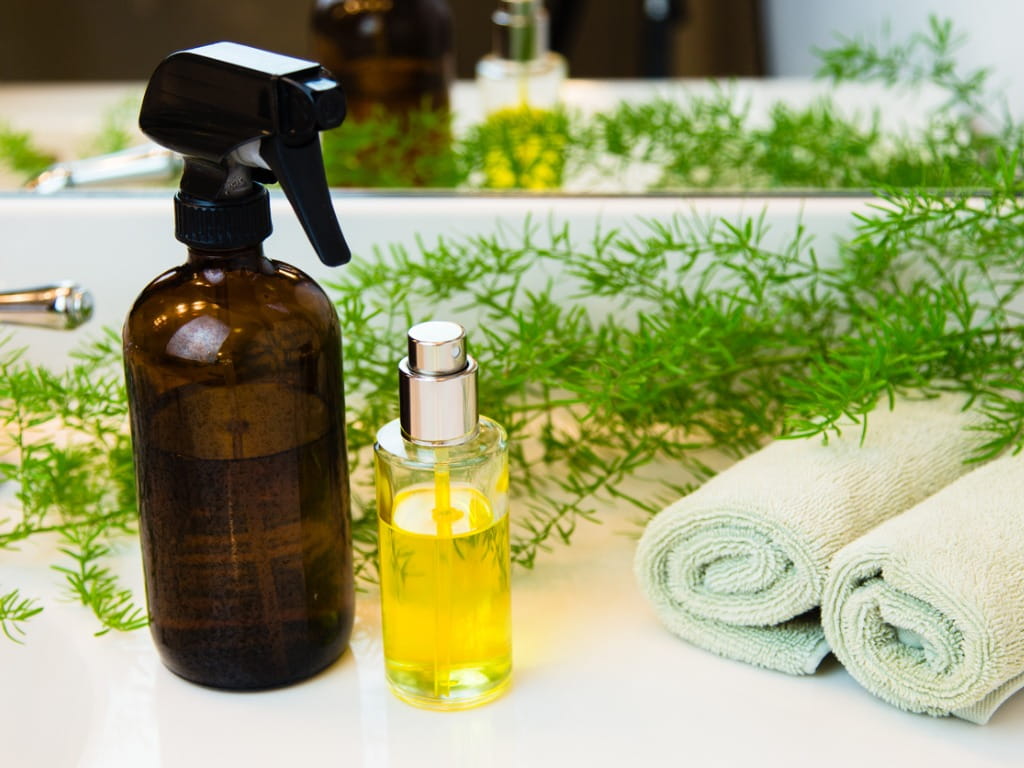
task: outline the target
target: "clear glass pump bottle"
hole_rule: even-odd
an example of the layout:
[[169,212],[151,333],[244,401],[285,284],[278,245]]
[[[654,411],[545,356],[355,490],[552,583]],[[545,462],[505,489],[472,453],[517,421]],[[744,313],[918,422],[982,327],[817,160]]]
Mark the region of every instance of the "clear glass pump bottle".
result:
[[508,686],[511,670],[511,621],[507,438],[502,426],[477,414],[477,363],[467,354],[464,328],[452,322],[426,322],[409,329],[409,356],[399,364],[401,417],[380,429],[375,446],[376,493],[379,522],[380,580],[386,680],[397,697],[420,707],[449,710],[469,708],[493,699]]
[[542,0],[499,0],[499,8],[492,14],[493,30],[493,50],[477,63],[476,75],[485,112],[489,114],[505,109],[552,109],[558,105],[561,85],[567,75],[567,65],[564,57],[548,49],[548,16]]

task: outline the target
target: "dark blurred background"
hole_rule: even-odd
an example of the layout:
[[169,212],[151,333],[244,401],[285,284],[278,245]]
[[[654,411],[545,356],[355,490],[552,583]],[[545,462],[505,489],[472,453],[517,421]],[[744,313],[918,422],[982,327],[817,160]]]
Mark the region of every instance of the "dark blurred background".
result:
[[[298,56],[311,56],[309,25],[313,0],[63,0],[58,3],[43,3],[38,0],[3,0],[4,23],[0,28],[0,81],[53,80],[146,80],[158,61],[170,51],[228,38]],[[571,77],[610,78],[709,76],[756,76],[764,73],[764,60],[760,0],[548,0],[553,48],[568,56]],[[471,79],[476,61],[490,49],[489,19],[495,3],[490,0],[448,0],[455,16],[458,77]]]

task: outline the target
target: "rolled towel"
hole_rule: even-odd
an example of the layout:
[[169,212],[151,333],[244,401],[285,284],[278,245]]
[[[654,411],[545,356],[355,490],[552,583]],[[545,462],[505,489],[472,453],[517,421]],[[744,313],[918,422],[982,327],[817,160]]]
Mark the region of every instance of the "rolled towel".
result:
[[968,474],[900,516],[890,520],[841,550],[835,557],[823,598],[822,617],[825,633],[835,653],[854,678],[875,695],[903,709],[939,716],[951,714],[976,723],[985,723],[1005,699],[1024,686],[1024,455],[1002,458]]
[[817,612],[830,559],[838,550],[882,522],[906,510],[971,469],[965,462],[982,440],[978,432],[967,429],[981,420],[974,412],[964,410],[964,398],[952,394],[931,399],[899,401],[894,409],[880,407],[871,412],[864,444],[859,426],[852,426],[837,437],[774,441],[711,479],[695,492],[666,508],[649,523],[639,543],[635,564],[638,581],[664,624],[683,639],[722,656],[792,674],[812,674],[829,650]]

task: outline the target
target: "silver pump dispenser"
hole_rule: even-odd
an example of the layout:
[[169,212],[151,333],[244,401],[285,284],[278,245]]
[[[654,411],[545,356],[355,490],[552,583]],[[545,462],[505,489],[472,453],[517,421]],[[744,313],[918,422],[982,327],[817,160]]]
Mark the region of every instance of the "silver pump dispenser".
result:
[[413,326],[408,333],[408,356],[399,363],[400,420],[403,435],[409,440],[418,443],[462,443],[476,432],[478,422],[477,399],[477,363],[466,351],[465,329],[457,323],[445,321],[430,321]]
[[548,15],[542,0],[499,0],[499,8],[492,14],[493,30],[493,54],[500,58],[521,62],[527,62],[543,57],[548,51]]

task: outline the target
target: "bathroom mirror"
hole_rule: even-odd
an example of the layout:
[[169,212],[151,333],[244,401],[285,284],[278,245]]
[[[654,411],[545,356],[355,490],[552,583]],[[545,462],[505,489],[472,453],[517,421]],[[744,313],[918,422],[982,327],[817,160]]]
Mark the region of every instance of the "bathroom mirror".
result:
[[[430,110],[412,113],[407,122],[380,112],[361,122],[351,121],[324,135],[322,152],[332,188],[449,191],[469,193],[630,194],[861,193],[888,186],[980,186],[987,161],[1003,139],[999,134],[973,130],[971,118],[948,110],[948,93],[935,86],[894,88],[862,83],[832,85],[822,80],[753,80],[715,81],[566,81],[560,110],[509,109],[484,117],[474,82],[459,81],[452,90],[453,117],[450,124]],[[0,84],[0,162],[0,189],[18,190],[53,163],[75,161],[146,144],[135,123],[142,88],[135,84]],[[67,186],[173,185],[181,168],[171,160],[147,157],[113,164],[115,179],[89,166],[74,178],[50,178],[36,191],[56,191]]]
[[[449,5],[456,21],[455,81],[451,90],[452,121],[423,109],[400,121],[382,112],[351,120],[325,139],[325,158],[332,186],[362,189],[451,189],[471,193],[662,194],[845,193],[895,186],[983,187],[985,162],[1007,139],[999,110],[999,77],[979,78],[982,67],[1010,72],[983,41],[997,40],[995,24],[970,14],[968,4],[914,0],[895,10],[879,1],[863,12],[795,14],[796,0],[746,0],[723,7],[709,0],[615,3],[610,0],[547,0],[554,44],[568,55],[571,79],[564,84],[561,110],[510,109],[485,117],[479,89],[472,79],[474,63],[492,47],[491,1],[428,0]],[[69,0],[64,11],[75,27],[99,30],[41,51],[29,44],[45,13],[20,0],[24,7],[0,35],[0,188],[17,189],[51,162],[75,160],[134,146],[144,141],[134,126],[141,86],[159,53],[195,44],[194,17],[202,17],[202,39],[230,37],[300,56],[313,56],[311,14],[330,0],[308,0],[301,12],[282,0],[225,1],[212,10],[197,1],[134,4],[128,11],[112,0]],[[841,83],[809,77],[821,68],[841,77]],[[346,4],[384,9],[391,0]],[[952,27],[928,15],[938,12],[954,17]],[[1022,13],[1004,2],[1006,16]]]

